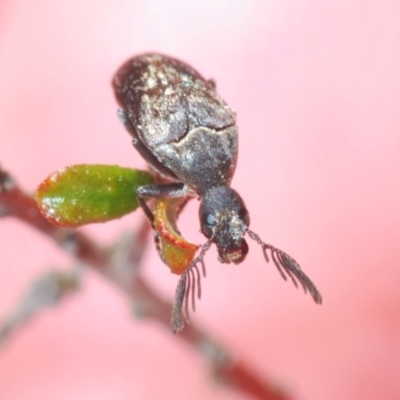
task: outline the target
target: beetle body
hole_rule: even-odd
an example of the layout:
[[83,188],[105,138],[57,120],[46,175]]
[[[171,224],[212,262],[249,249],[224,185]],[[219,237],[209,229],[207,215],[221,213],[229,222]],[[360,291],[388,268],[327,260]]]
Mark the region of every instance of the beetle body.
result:
[[[117,100],[121,107],[120,118],[128,131],[134,138],[133,144],[151,167],[176,184],[150,186],[141,188],[138,192],[139,199],[148,217],[152,221],[152,214],[143,199],[151,197],[167,197],[198,196],[208,204],[219,204],[226,199],[227,204],[211,217],[212,207],[200,207],[200,213],[203,233],[217,245],[220,261],[226,263],[240,263],[249,251],[243,235],[248,226],[231,214],[235,208],[245,209],[241,213],[248,215],[243,202],[238,194],[229,187],[236,167],[238,151],[238,133],[235,121],[235,114],[216,92],[214,83],[206,80],[190,66],[178,60],[159,54],[145,54],[128,60],[119,70],[112,81]],[[237,207],[230,207],[233,199],[238,201]],[[222,193],[227,194],[225,198],[217,199]],[[209,209],[207,216],[201,211],[205,209]],[[214,188],[225,188],[218,192]],[[210,221],[216,226],[211,228]]]
[[172,179],[183,182],[196,193],[201,195],[211,187],[220,186],[229,186],[235,170],[238,150],[237,128],[235,124],[235,114],[216,92],[213,85],[188,65],[172,58],[157,54],[145,54],[127,61],[120,69],[116,75],[113,82],[117,100],[126,113],[135,131],[135,135],[157,160],[148,159],[150,166]]
[[238,133],[235,113],[216,92],[214,83],[205,79],[190,66],[176,59],[160,54],[148,53],[131,58],[118,70],[113,79],[113,86],[117,100],[121,108],[118,112],[120,120],[133,138],[133,145],[150,166],[164,177],[163,183],[143,186],[137,190],[138,199],[153,227],[157,231],[154,214],[145,201],[151,198],[160,199],[183,198],[182,204],[186,204],[186,199],[197,196],[201,202],[199,212],[201,230],[208,240],[201,248],[200,253],[184,271],[178,284],[171,325],[176,333],[184,327],[181,316],[184,303],[187,317],[188,301],[191,293],[193,310],[195,290],[200,298],[200,289],[198,263],[205,272],[203,258],[205,253],[213,243],[217,246],[219,259],[223,263],[242,263],[248,252],[245,234],[261,245],[266,261],[270,261],[268,251],[273,262],[284,279],[290,278],[296,286],[300,283],[305,291],[309,291],[316,303],[321,303],[322,299],[320,293],[295,260],[282,251],[262,241],[257,234],[249,230],[250,218],[242,197],[230,186],[236,167],[238,152]]

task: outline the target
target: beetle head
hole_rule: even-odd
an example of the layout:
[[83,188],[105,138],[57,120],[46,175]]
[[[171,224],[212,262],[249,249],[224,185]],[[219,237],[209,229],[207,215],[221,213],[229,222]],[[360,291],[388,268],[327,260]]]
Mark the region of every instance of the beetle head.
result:
[[297,288],[300,284],[305,292],[309,292],[317,304],[322,304],[322,298],[318,290],[313,283],[301,269],[297,262],[287,254],[275,247],[262,241],[260,237],[249,229],[250,218],[246,206],[237,192],[228,187],[214,187],[203,193],[201,197],[201,203],[199,212],[202,232],[208,239],[206,243],[201,246],[200,254],[193,260],[183,273],[178,283],[172,316],[172,326],[174,333],[181,331],[184,326],[182,315],[189,321],[188,312],[190,305],[195,312],[195,297],[201,298],[200,266],[205,277],[204,255],[214,242],[217,246],[220,262],[240,264],[245,258],[248,252],[248,246],[244,238],[245,233],[262,247],[265,260],[273,262],[284,280],[290,279]]
[[202,233],[216,244],[219,256],[219,260],[223,263],[228,263],[232,262],[236,264],[241,263],[245,258],[248,252],[248,246],[244,238],[244,236],[249,227],[250,219],[247,209],[242,199],[236,191],[228,187],[213,187],[204,193],[199,210]]

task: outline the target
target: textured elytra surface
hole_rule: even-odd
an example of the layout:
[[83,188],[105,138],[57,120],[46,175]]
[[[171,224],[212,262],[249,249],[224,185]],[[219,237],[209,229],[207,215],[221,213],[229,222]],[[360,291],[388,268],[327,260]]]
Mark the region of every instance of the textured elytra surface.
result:
[[182,139],[179,142],[162,145],[157,153],[164,163],[179,176],[179,178],[196,192],[201,194],[210,188],[229,185],[233,176],[236,167],[238,147],[237,138],[237,130],[236,126],[231,126],[221,131],[217,131],[207,128],[195,128]]
[[113,80],[113,85],[117,101],[126,112],[136,132],[136,135],[161,163],[173,171],[185,183],[199,193],[212,186],[221,185],[229,185],[235,169],[237,158],[237,129],[235,125],[235,114],[216,92],[213,85],[187,64],[176,59],[158,54],[145,54],[130,59],[117,72]]
[[113,84],[118,102],[128,113],[133,125],[140,128],[140,136],[147,146],[152,149],[159,145],[179,140],[194,128],[201,126],[219,130],[235,124],[235,114],[216,92],[211,84],[192,68],[185,63],[175,59],[158,54],[145,54],[133,58],[126,62],[119,70],[113,80]]

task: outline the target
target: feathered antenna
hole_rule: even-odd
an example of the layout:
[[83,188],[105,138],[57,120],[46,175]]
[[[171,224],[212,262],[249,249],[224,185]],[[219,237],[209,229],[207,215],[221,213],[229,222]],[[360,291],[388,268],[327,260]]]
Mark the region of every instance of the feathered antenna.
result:
[[296,288],[298,288],[298,281],[302,286],[305,293],[309,292],[312,297],[317,304],[322,304],[322,297],[315,285],[301,269],[298,263],[294,259],[284,252],[267,243],[263,242],[257,234],[247,229],[248,236],[262,246],[264,256],[267,262],[269,262],[268,251],[269,250],[271,254],[271,258],[283,279],[286,281],[288,276],[292,281]]
[[210,239],[202,246],[199,255],[195,258],[182,275],[177,286],[173,307],[171,321],[171,326],[174,333],[182,331],[184,327],[184,323],[182,315],[189,324],[189,303],[191,303],[192,310],[195,312],[195,305],[196,291],[197,293],[197,298],[201,300],[201,275],[199,269],[199,264],[201,267],[203,276],[206,277],[206,271],[204,261],[204,256],[206,252],[211,246],[212,240]]

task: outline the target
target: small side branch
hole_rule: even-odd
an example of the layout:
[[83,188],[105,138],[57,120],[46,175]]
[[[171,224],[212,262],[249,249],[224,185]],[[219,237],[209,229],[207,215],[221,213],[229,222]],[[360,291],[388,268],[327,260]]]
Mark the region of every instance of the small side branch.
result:
[[0,345],[16,330],[24,325],[30,319],[44,308],[58,304],[65,298],[78,289],[79,285],[79,276],[78,272],[75,268],[74,270],[65,272],[57,270],[52,270],[48,272],[35,281],[31,286],[16,308],[3,323],[0,323]]
[[[117,250],[121,252],[121,247],[118,246],[105,250],[87,236],[81,233],[63,229],[52,225],[41,215],[32,196],[25,194],[16,184],[10,175],[0,168],[0,216],[17,218],[52,239],[75,259],[92,268],[121,289],[134,303],[136,310],[141,309],[135,314],[150,318],[160,323],[170,333],[170,314],[173,304],[164,300],[156,293],[142,276],[138,268],[147,242],[147,234],[150,226],[146,220],[131,241],[131,246],[122,246],[122,253],[117,256]],[[289,400],[288,396],[272,385],[244,363],[238,361],[222,346],[218,345],[212,336],[193,323],[174,338],[186,343],[208,360],[214,374],[220,382],[227,384],[232,390],[239,390],[257,399],[264,400]],[[14,321],[23,321],[27,319],[20,316],[14,316],[9,319],[3,335],[7,336],[18,323]],[[45,297],[40,301],[36,300],[36,304],[43,306],[51,303],[51,296]],[[58,281],[57,277],[48,278],[44,277],[38,285],[46,285],[50,282]],[[32,315],[33,311],[27,310],[24,315]],[[127,256],[122,256],[125,250]]]

